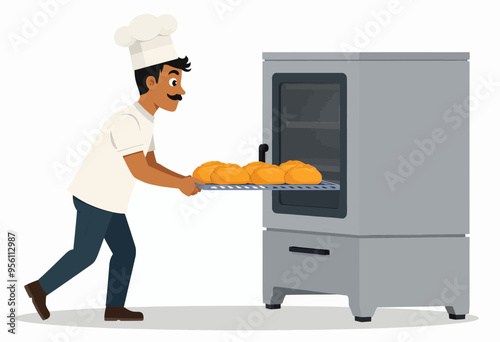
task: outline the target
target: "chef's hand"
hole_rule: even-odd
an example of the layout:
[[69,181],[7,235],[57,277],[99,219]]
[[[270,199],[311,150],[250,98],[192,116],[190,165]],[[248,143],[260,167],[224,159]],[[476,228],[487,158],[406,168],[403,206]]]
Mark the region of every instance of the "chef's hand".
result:
[[206,184],[202,181],[198,179],[191,176],[187,176],[181,180],[181,184],[179,188],[179,189],[184,195],[189,196],[194,195],[201,191],[201,189],[197,187],[195,183],[202,185]]

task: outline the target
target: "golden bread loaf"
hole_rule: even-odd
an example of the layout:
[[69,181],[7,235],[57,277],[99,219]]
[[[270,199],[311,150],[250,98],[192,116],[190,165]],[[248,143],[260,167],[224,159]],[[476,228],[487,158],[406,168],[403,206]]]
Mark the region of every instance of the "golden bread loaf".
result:
[[251,176],[251,182],[255,184],[283,184],[285,181],[285,172],[279,167],[275,165],[271,165],[267,164],[270,166],[262,166],[255,169]]
[[211,161],[203,164],[196,168],[193,173],[193,177],[201,180],[205,183],[211,183],[211,175],[214,169],[222,165],[224,165],[224,163],[217,161]]
[[272,164],[268,164],[263,162],[258,161],[256,162],[252,162],[243,167],[247,173],[251,176],[255,170],[256,169],[262,167],[266,167],[273,166]]
[[280,164],[282,165],[278,166],[286,173],[293,168],[299,165],[307,165],[302,162],[297,160],[290,160],[288,161]]
[[249,183],[250,179],[249,175],[243,168],[236,164],[224,164],[224,165],[216,167],[213,171],[211,175],[211,182],[215,184],[245,184]]
[[285,182],[288,184],[319,184],[322,180],[322,176],[320,172],[314,167],[308,164],[298,165],[290,169],[285,175]]

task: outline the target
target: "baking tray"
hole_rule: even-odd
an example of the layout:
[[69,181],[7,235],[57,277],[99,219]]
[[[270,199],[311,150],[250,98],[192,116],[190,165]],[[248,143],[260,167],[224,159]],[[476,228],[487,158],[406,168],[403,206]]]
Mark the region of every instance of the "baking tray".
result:
[[203,190],[268,190],[287,191],[291,190],[296,191],[336,191],[340,190],[340,185],[325,181],[323,181],[319,184],[304,184],[298,185],[292,184],[272,184],[266,185],[246,184],[226,185],[212,184],[208,184],[202,185],[196,184],[196,186]]

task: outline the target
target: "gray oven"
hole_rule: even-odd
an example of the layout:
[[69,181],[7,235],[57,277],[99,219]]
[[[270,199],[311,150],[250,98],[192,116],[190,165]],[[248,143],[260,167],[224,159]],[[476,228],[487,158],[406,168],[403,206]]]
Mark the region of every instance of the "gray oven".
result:
[[[267,308],[278,309],[287,294],[342,294],[348,296],[351,310],[357,321],[370,321],[377,307],[398,306],[445,306],[452,319],[464,318],[469,308],[469,123],[463,119],[460,128],[453,122],[454,106],[458,105],[468,114],[469,74],[469,53],[263,53],[263,144],[260,149],[261,160],[275,164],[297,159],[313,165],[322,173],[323,179],[341,186],[338,191],[264,191],[263,198],[264,251],[263,298]],[[460,293],[447,296],[450,285],[460,288]]]

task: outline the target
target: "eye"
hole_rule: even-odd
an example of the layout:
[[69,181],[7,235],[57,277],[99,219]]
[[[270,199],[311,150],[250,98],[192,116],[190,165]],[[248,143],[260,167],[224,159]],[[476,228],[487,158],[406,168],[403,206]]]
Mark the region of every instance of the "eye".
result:
[[175,87],[177,84],[177,80],[174,78],[173,78],[169,80],[169,85],[173,87]]

